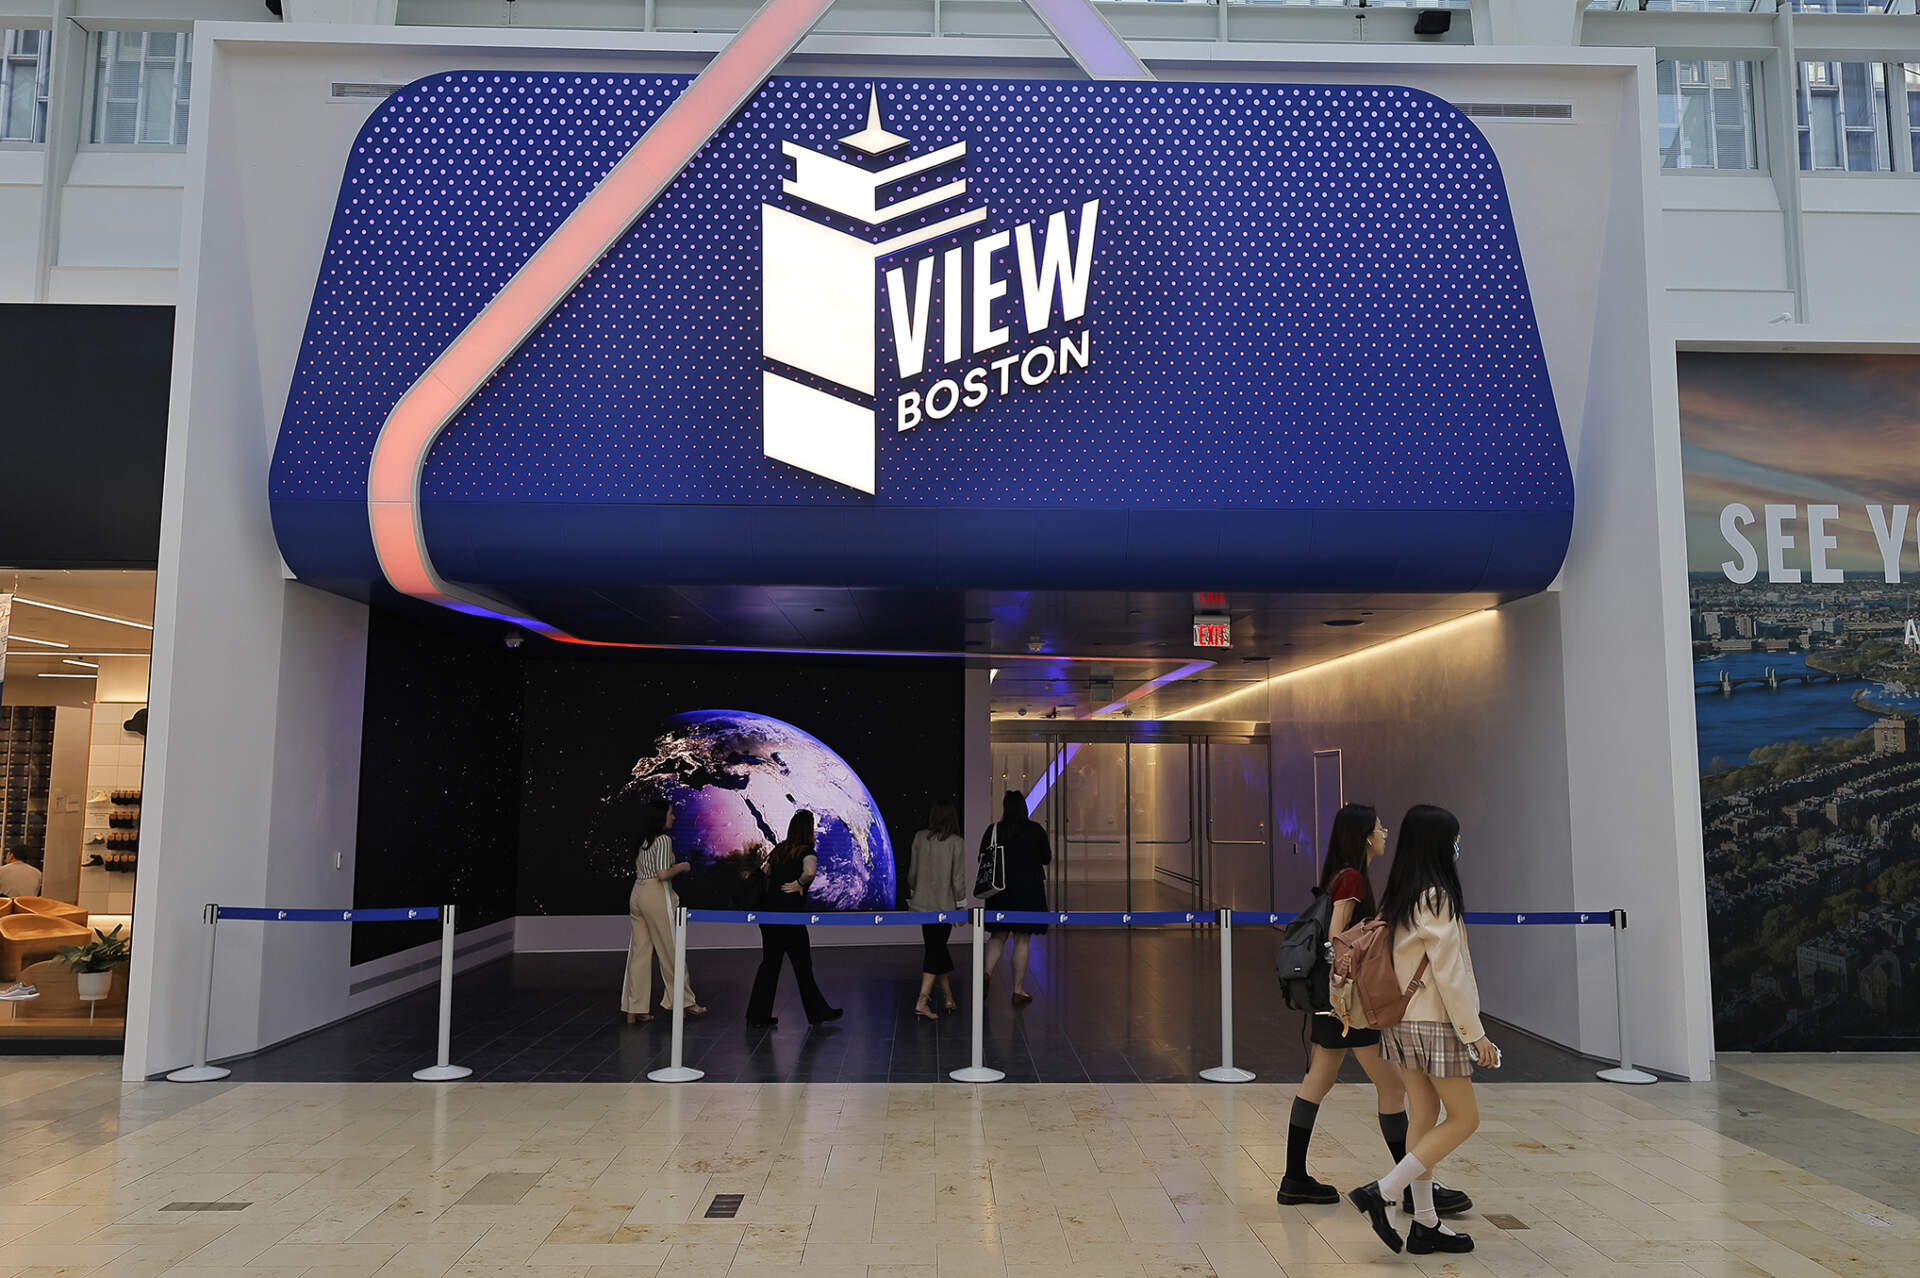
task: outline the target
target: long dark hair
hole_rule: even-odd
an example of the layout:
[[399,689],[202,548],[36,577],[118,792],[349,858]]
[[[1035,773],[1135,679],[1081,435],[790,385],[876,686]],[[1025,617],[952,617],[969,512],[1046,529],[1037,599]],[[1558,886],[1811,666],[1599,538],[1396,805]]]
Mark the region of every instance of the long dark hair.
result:
[[1001,824],[1017,828],[1032,821],[1025,796],[1016,790],[1010,789],[1004,792],[1001,819]]
[[1376,809],[1368,805],[1355,803],[1343,806],[1335,815],[1319,886],[1323,892],[1330,891],[1333,881],[1342,871],[1352,869],[1361,876],[1362,892],[1355,921],[1374,917],[1378,909],[1368,873],[1368,847],[1378,820]]
[[810,810],[800,809],[795,811],[789,823],[786,837],[775,846],[772,852],[773,859],[783,860],[815,854],[815,816]]
[[1414,805],[1402,819],[1392,866],[1381,904],[1381,916],[1395,934],[1411,926],[1417,908],[1430,893],[1437,897],[1440,910],[1462,920],[1466,909],[1455,857],[1461,827],[1456,817],[1446,809],[1430,805]]
[[941,839],[953,837],[959,833],[959,819],[955,802],[949,798],[932,802],[928,819],[928,832],[932,837]]
[[671,811],[671,805],[666,799],[655,799],[649,801],[641,808],[636,839],[636,847],[643,849],[651,845],[653,841],[666,831],[668,817]]

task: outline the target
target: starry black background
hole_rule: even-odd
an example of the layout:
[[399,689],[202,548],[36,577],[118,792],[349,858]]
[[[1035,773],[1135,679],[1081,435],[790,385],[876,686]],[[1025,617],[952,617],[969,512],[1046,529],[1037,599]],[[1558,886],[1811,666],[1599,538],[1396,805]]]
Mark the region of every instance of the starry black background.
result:
[[[631,881],[631,806],[610,802],[670,715],[702,708],[746,709],[793,723],[824,741],[859,775],[882,810],[902,873],[908,844],[935,797],[958,797],[962,788],[963,677],[951,668],[770,663],[762,658],[721,665],[619,655],[558,659],[536,644],[509,650],[495,634],[478,636],[376,608],[370,618],[353,902],[356,908],[457,903],[461,932],[519,914],[621,914]],[[435,924],[354,924],[351,961],[362,963],[435,939]]]

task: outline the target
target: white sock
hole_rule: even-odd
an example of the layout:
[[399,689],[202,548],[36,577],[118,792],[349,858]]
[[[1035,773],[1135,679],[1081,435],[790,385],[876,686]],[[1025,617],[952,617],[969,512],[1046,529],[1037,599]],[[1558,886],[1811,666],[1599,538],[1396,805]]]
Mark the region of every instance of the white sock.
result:
[[1420,1224],[1448,1235],[1455,1232],[1441,1223],[1434,1204],[1434,1181],[1426,1178],[1413,1180],[1410,1187],[1414,1204],[1414,1218]]
[[1414,1208],[1414,1217],[1417,1222],[1429,1228],[1437,1228],[1439,1219],[1434,1203],[1434,1182],[1426,1177],[1412,1181],[1411,1191]]
[[1377,1186],[1383,1197],[1393,1202],[1417,1179],[1426,1175],[1429,1170],[1409,1153],[1388,1174],[1377,1181]]

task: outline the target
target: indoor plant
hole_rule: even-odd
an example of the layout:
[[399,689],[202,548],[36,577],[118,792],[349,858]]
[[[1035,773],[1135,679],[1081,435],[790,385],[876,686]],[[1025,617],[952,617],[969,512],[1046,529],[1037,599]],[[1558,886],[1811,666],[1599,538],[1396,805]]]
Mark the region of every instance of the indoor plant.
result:
[[122,925],[116,925],[109,933],[94,928],[95,939],[82,945],[61,947],[57,953],[75,973],[80,997],[87,1000],[104,998],[109,991],[112,969],[127,962],[130,957],[130,940],[121,935]]

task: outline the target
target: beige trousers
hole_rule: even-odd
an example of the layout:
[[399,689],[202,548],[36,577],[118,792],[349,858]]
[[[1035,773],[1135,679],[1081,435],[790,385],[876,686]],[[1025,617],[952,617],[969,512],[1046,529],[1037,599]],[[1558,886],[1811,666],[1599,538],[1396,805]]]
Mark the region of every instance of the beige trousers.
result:
[[[623,985],[621,1008],[625,1013],[647,1013],[652,978],[651,961],[657,957],[663,980],[663,1006],[669,1006],[675,977],[672,915],[677,899],[670,885],[650,876],[636,881],[630,896],[630,917],[632,932]],[[697,1003],[689,981],[684,988],[684,1003],[690,1007]]]

